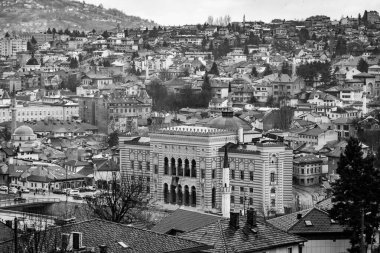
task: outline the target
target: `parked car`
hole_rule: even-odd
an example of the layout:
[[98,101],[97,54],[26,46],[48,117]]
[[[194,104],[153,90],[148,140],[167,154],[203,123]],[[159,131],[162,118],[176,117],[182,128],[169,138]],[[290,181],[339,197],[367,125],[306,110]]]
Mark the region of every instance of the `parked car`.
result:
[[80,194],[79,190],[75,189],[71,189],[68,193],[69,196],[80,196]]
[[21,188],[21,192],[24,193],[30,193],[30,190],[26,188]]
[[64,194],[65,193],[62,189],[56,188],[55,189],[54,188],[52,192],[55,194]]
[[16,194],[18,191],[18,189],[14,187],[13,187],[9,188],[8,194],[9,193],[11,193]]
[[86,190],[91,191],[96,191],[96,188],[93,186],[86,186]]
[[73,195],[73,199],[76,200],[82,200],[83,198],[79,195]]
[[4,185],[0,186],[0,191],[8,191],[8,187]]
[[26,202],[26,199],[21,197],[18,197],[14,198],[15,203],[16,202],[20,202],[22,203]]

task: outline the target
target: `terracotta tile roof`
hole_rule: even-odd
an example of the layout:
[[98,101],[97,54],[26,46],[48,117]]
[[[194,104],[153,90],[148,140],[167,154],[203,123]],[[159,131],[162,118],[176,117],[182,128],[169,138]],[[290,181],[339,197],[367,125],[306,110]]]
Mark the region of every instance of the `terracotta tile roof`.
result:
[[314,208],[309,212],[296,223],[288,232],[297,234],[314,233],[341,233],[345,232],[345,228],[336,222],[331,219],[328,213],[323,211],[316,208]]
[[290,245],[294,245],[306,241],[304,238],[291,234],[285,232],[271,225],[258,222],[256,228],[245,224],[245,219],[240,218],[239,227],[237,230],[229,227],[229,220],[221,220],[191,232],[182,234],[181,237],[214,246],[214,248],[206,252],[260,252],[269,249],[273,249]]
[[161,220],[157,225],[152,228],[152,231],[162,233],[167,233],[171,230],[175,230],[185,232],[189,232],[195,229],[197,229],[205,226],[215,222],[219,220],[224,219],[223,217],[204,213],[200,213],[181,209],[177,209],[175,212]]
[[[343,233],[346,231],[344,227],[339,224],[331,219],[328,213],[319,209],[314,207],[315,208],[305,210],[269,220],[267,221],[274,226],[282,229],[290,233],[302,235],[306,234],[310,234],[323,233],[323,234],[330,233]],[[299,213],[303,216],[298,219],[296,218]]]
[[302,217],[306,215],[311,209],[306,209],[304,210],[303,210],[286,215],[285,215],[271,219],[270,218],[267,222],[280,229],[284,231],[287,231],[298,221],[297,216],[298,214],[302,215]]
[[[53,228],[48,230],[49,234],[47,238],[51,238],[51,243],[47,244],[53,249],[57,245],[61,245],[61,234],[64,233],[78,232],[82,233],[82,247],[93,247],[97,249],[99,245],[106,245],[107,247],[108,253],[149,253],[172,252],[200,252],[211,248],[211,247],[201,243],[195,242],[190,240],[169,235],[161,234],[146,230],[136,228],[123,224],[116,223],[98,219],[91,220]],[[13,242],[8,240],[9,246],[13,247]],[[0,250],[8,245],[0,245]],[[118,242],[122,242],[127,247],[124,247]]]

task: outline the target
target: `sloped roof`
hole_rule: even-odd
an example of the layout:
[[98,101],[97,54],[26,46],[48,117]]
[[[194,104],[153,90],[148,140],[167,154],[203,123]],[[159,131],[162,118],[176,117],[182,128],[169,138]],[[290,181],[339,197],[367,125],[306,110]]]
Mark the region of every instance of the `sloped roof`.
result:
[[[274,226],[284,230],[290,233],[299,234],[307,234],[324,233],[322,234],[331,233],[343,233],[346,231],[344,227],[337,223],[332,221],[328,213],[319,209],[315,207],[310,209],[309,209],[268,220],[268,222]],[[305,221],[310,221],[312,225],[307,225]],[[296,219],[299,213],[301,215],[300,219]]]
[[[164,252],[197,252],[203,249],[209,248],[204,244],[168,235],[161,234],[121,224],[98,219],[77,223],[63,227],[62,230],[78,231],[83,233],[83,245],[96,247],[101,244],[106,245],[109,253],[127,253],[131,252],[135,253]],[[123,242],[129,247],[123,248],[118,242]]]
[[[299,234],[316,233],[324,233],[322,234],[331,233],[341,233],[345,232],[345,228],[341,225],[336,222],[332,222],[332,221],[328,213],[325,212],[316,208],[314,208],[294,224],[294,226],[287,232]],[[306,221],[310,221],[312,225],[311,226],[306,224]]]
[[287,245],[297,244],[306,241],[306,240],[298,236],[287,233],[271,225],[269,225],[258,222],[257,226],[253,227],[246,224],[244,217],[241,217],[239,223],[239,229],[234,229],[229,226],[229,220],[221,220],[196,230],[181,235],[181,237],[210,245],[214,245],[214,249],[208,251],[211,252],[254,252],[281,247]]
[[307,209],[285,215],[271,219],[267,220],[267,222],[280,229],[284,231],[288,231],[296,222],[298,222],[297,216],[300,215],[303,217],[309,212],[312,210],[310,209]]
[[205,226],[215,222],[219,220],[224,219],[223,217],[209,214],[185,210],[181,209],[177,209],[175,212],[163,219],[155,226],[151,230],[155,232],[162,233],[166,233],[173,229],[184,232],[189,232],[195,229],[197,229]]

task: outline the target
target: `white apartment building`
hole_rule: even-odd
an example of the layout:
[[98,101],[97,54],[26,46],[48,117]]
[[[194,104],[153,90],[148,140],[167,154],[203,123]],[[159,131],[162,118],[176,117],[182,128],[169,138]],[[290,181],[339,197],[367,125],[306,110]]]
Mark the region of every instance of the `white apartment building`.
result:
[[0,56],[15,56],[17,52],[27,51],[27,40],[19,38],[4,38],[0,39]]
[[[79,117],[79,107],[77,103],[69,103],[57,105],[38,103],[33,103],[26,105],[16,105],[16,117],[17,121],[21,122],[26,121],[32,121],[36,120],[37,121],[46,119],[51,118],[61,120],[70,120],[75,117]],[[0,106],[0,122],[12,121],[12,115],[11,108],[8,104],[8,106]]]

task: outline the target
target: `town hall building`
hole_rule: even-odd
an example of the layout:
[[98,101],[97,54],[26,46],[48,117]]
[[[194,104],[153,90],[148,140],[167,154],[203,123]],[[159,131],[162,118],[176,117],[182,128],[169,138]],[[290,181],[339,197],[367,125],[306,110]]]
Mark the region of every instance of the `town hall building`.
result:
[[[263,210],[265,214],[284,213],[286,208],[292,207],[292,150],[282,143],[265,140],[261,138],[252,138],[253,130],[247,130],[247,125],[240,119],[233,116],[232,112],[223,112],[222,116],[213,120],[206,126],[179,126],[164,128],[151,133],[148,137],[134,137],[128,136],[119,138],[120,158],[120,166],[122,178],[131,177],[142,177],[146,179],[148,192],[154,201],[179,206],[218,213],[222,213],[222,197],[224,191],[230,194],[230,209],[243,212],[251,207],[257,210]],[[229,187],[222,181],[226,178],[223,174],[225,164],[229,166]],[[228,163],[224,161],[228,158]]]

